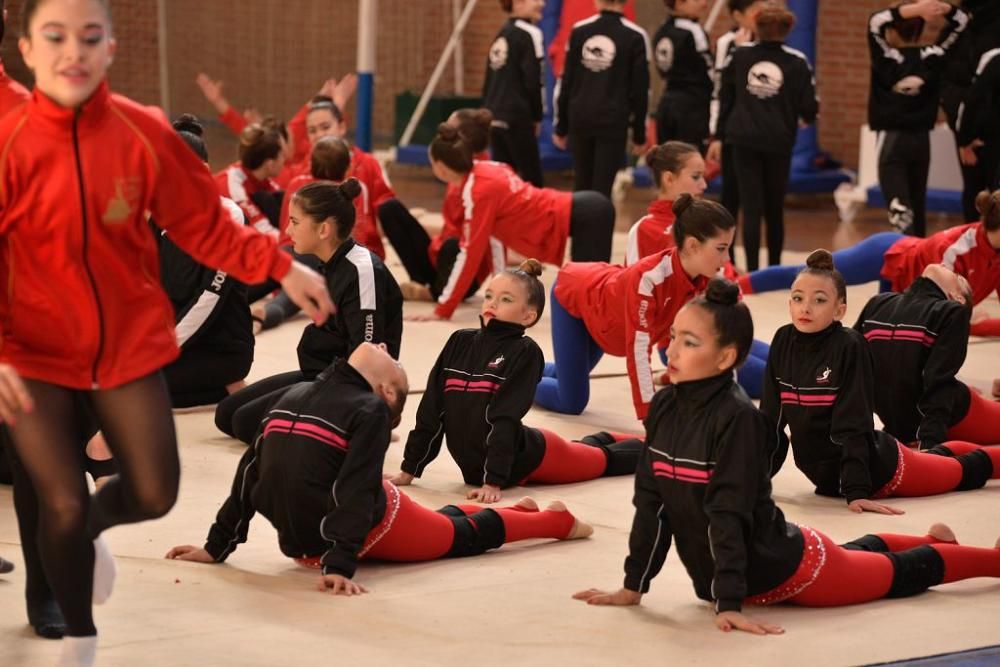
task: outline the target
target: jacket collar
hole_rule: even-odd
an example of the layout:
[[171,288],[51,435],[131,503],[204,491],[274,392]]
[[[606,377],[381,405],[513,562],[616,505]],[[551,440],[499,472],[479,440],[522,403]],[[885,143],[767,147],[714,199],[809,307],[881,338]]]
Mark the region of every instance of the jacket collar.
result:
[[994,249],[987,234],[986,225],[980,221],[976,234],[976,246],[982,248],[987,255],[991,254],[990,251],[994,254],[1000,254],[1000,249]]
[[675,201],[669,200],[657,199],[650,203],[648,209],[648,213],[653,216],[659,218],[665,218],[669,217],[672,221],[675,217],[672,208]]
[[710,279],[700,275],[692,279],[686,272],[681,262],[679,248],[675,248],[671,252],[672,257],[673,275],[677,276],[679,280],[683,280],[689,292],[699,293],[704,291]]
[[331,269],[357,245],[353,238],[348,238],[340,245],[328,261],[321,263],[320,267],[320,271],[325,273]]
[[794,340],[797,342],[811,346],[819,345],[824,343],[843,328],[842,322],[838,321],[834,321],[831,325],[820,331],[812,333],[805,333],[801,332],[791,324]]
[[29,103],[29,113],[43,128],[54,132],[70,134],[76,121],[78,134],[99,126],[111,108],[111,95],[106,79],[98,87],[90,98],[77,109],[62,107],[35,87]]
[[367,380],[345,358],[338,358],[332,364],[322,371],[316,379],[315,384],[317,388],[326,383],[341,384],[348,384],[353,385],[364,391],[373,392],[373,389]]
[[499,339],[520,338],[525,335],[526,328],[518,324],[502,321],[494,318],[488,323],[484,325],[482,317],[480,315],[480,322],[481,326],[480,333],[485,336]]
[[947,300],[947,294],[934,281],[920,275],[905,292],[917,295],[923,295],[934,298],[943,300]]
[[731,370],[718,375],[694,381],[678,383],[674,385],[678,401],[697,407],[702,407],[708,404],[720,393],[729,389],[733,383],[733,374]]

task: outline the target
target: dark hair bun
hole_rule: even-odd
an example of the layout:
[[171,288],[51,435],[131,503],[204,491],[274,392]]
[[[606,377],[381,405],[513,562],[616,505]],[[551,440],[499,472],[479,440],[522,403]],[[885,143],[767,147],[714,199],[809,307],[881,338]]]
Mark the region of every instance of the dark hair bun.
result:
[[337,186],[340,193],[347,201],[351,201],[357,197],[361,192],[361,185],[357,178],[350,178]]
[[816,249],[806,258],[806,264],[808,268],[823,271],[831,271],[835,270],[835,266],[833,257],[831,253],[824,249]]
[[709,281],[705,294],[705,298],[708,302],[726,306],[734,306],[739,302],[740,292],[739,286],[735,283],[722,278],[714,278]]
[[519,266],[519,270],[532,277],[538,278],[542,274],[544,269],[542,264],[537,260],[533,258],[530,258],[523,261]]
[[458,141],[460,137],[459,130],[456,128],[446,123],[441,123],[438,127],[438,137],[442,140],[450,143]]
[[204,129],[198,118],[194,115],[185,113],[178,117],[172,124],[175,131],[180,132],[186,132],[202,138]]
[[675,200],[672,209],[676,217],[679,217],[690,207],[694,200],[693,195],[685,193]]

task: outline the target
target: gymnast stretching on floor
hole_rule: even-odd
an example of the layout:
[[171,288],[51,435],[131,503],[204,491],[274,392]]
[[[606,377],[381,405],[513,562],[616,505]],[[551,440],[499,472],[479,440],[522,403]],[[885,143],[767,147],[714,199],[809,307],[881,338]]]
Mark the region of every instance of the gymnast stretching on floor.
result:
[[481,311],[481,328],[456,330],[446,344],[430,374],[418,411],[416,425],[409,435],[400,472],[390,479],[398,486],[409,485],[439,453],[443,438],[462,472],[465,483],[479,487],[466,497],[490,504],[501,498],[501,489],[524,482],[569,483],[634,472],[641,441],[633,437],[602,433],[571,443],[551,431],[523,426],[522,421],[529,409],[544,365],[542,351],[524,331],[538,322],[545,306],[545,288],[538,278],[543,267],[535,260],[527,260],[517,269],[508,269],[495,275],[487,285]]
[[411,562],[476,555],[514,541],[541,538],[564,540],[590,536],[593,528],[577,520],[560,501],[552,503],[543,511],[527,497],[511,508],[485,509],[475,506],[448,506],[434,512],[417,504],[380,476],[392,426],[398,424],[408,391],[407,377],[401,366],[381,347],[363,342],[346,361],[340,360],[323,372],[315,382],[296,385],[269,406],[254,443],[240,460],[230,495],[221,508],[203,548],[188,545],[171,548],[166,558],[212,563],[224,561],[246,538],[250,520],[258,511],[277,528],[280,551],[303,566],[323,569],[317,588],[337,594],[356,595],[368,590],[353,579],[359,559]]

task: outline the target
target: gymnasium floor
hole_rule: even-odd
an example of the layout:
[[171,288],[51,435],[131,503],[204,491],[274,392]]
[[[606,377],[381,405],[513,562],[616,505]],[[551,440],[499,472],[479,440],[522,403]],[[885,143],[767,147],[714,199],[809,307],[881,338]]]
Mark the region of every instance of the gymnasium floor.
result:
[[[597,530],[591,539],[567,543],[523,542],[477,558],[408,565],[363,563],[356,578],[372,591],[361,598],[338,598],[315,591],[316,572],[300,569],[278,552],[272,527],[257,516],[248,541],[223,566],[165,561],[162,556],[175,544],[202,544],[216,511],[227,494],[243,445],[221,436],[214,428],[211,409],[176,415],[183,467],[180,499],[171,514],[157,522],[116,528],[105,535],[119,564],[118,584],[110,603],[97,609],[100,665],[276,665],[309,663],[442,665],[463,664],[782,664],[851,665],[932,655],[1000,643],[1000,582],[976,580],[948,586],[916,598],[838,609],[750,608],[750,614],[786,627],[785,636],[760,637],[716,631],[709,606],[697,600],[681,564],[673,554],[640,608],[592,608],[569,598],[580,588],[620,586],[631,517],[631,478],[604,479],[581,484],[508,490],[502,503],[530,494],[542,503],[559,498]],[[992,545],[1000,531],[1000,482],[978,491],[933,498],[892,501],[907,512],[904,516],[852,515],[842,502],[816,497],[804,477],[789,464],[776,478],[774,496],[790,520],[817,527],[840,542],[877,531],[922,533],[932,521],[947,521],[965,544]],[[23,574],[9,487],[0,487],[0,552],[18,563],[18,570],[0,580],[0,665],[49,665],[60,645],[33,637],[24,619]],[[593,381],[590,408],[578,418],[533,409],[525,421],[575,438],[597,430],[636,430],[623,359],[605,358],[594,372],[618,376]],[[837,246],[880,229],[881,214],[871,211],[856,225],[838,226],[829,200],[815,200],[791,207],[788,246],[800,251],[818,245]],[[478,305],[466,304],[450,323],[407,323],[401,356],[415,391],[423,388],[427,372],[452,328],[477,325]],[[455,465],[444,453],[406,493],[433,508],[462,500],[466,491]],[[251,380],[295,367],[295,347],[304,319],[260,336]],[[1000,376],[1000,341],[972,342],[962,378],[981,389]],[[787,317],[785,293],[749,296],[759,338],[768,340]],[[403,201],[435,210],[435,186],[417,172],[400,174],[395,183]],[[620,211],[615,257],[623,255],[624,221],[637,219],[652,193],[632,193]],[[852,323],[875,284],[850,288],[847,322]],[[549,314],[530,333],[551,357]],[[420,396],[410,397],[399,432],[403,439],[413,422]],[[398,471],[403,442],[391,446],[385,470]],[[432,305],[407,303],[406,313],[428,312]],[[550,284],[556,272],[549,268],[543,278]],[[397,263],[391,262],[400,280],[406,277]],[[1000,310],[995,300],[989,306],[996,316]],[[786,261],[803,257],[796,251]]]

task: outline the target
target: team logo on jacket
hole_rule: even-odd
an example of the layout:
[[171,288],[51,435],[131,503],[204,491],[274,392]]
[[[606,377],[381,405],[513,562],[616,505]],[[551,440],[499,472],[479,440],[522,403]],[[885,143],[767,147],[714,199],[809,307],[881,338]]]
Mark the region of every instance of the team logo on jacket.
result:
[[495,71],[504,67],[507,63],[509,52],[509,45],[504,36],[499,36],[490,48],[488,57],[490,68]]
[[675,50],[672,40],[667,37],[663,37],[657,44],[655,50],[654,55],[658,69],[664,72],[670,71],[674,62]]
[[778,94],[783,86],[784,80],[783,72],[775,63],[768,61],[762,61],[753,65],[748,74],[747,90],[751,94],[761,99],[768,99]]
[[487,367],[494,370],[498,369],[505,361],[505,357],[501,354],[495,359],[489,363]]
[[140,188],[135,179],[116,178],[114,182],[115,192],[109,201],[102,214],[102,221],[106,224],[120,224],[132,217],[137,207],[137,201]]
[[594,35],[585,41],[582,50],[582,65],[594,72],[602,72],[610,68],[614,61],[616,54],[616,47],[613,41],[608,37],[604,35]]
[[912,75],[905,77],[897,82],[893,87],[893,92],[906,96],[918,96],[921,92],[923,87],[926,83],[924,79],[918,76]]
[[830,380],[830,375],[832,374],[832,370],[828,365],[817,372],[816,381],[819,384],[829,384]]

